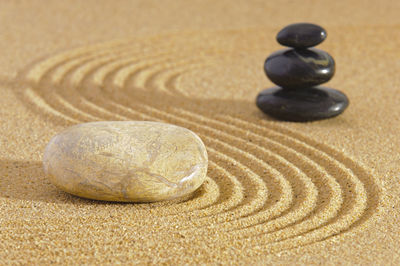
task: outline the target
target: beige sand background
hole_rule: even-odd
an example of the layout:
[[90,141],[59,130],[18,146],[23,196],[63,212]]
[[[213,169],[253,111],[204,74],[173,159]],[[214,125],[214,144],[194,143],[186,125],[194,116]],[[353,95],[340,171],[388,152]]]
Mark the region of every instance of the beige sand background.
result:
[[[0,6],[0,247],[0,264],[142,264],[265,263],[394,265],[400,263],[400,175],[400,95],[400,1],[207,1],[147,1],[1,1]],[[58,190],[45,179],[41,165],[42,152],[50,138],[65,127],[82,122],[96,120],[146,120],[170,122],[196,131],[207,145],[210,161],[208,179],[196,193],[180,200],[150,204],[125,204],[96,202],[71,196]],[[345,91],[352,103],[343,115],[333,119],[310,123],[294,123],[274,121],[255,108],[254,99],[260,90],[274,85],[265,78],[262,67],[265,58],[280,47],[275,41],[275,34],[286,24],[301,21],[317,22],[328,30],[328,38],[320,47],[333,55],[337,64],[336,76],[326,85]]]

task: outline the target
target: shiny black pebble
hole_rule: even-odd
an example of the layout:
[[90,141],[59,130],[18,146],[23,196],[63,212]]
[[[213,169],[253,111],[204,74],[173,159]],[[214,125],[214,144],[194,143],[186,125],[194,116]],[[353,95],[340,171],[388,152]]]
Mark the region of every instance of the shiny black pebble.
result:
[[280,31],[277,36],[277,41],[282,45],[291,47],[296,48],[305,48],[315,46],[319,44],[325,40],[327,36],[326,31],[321,27],[317,25],[308,23],[298,23],[292,24],[287,26]]
[[257,96],[256,103],[259,109],[260,109],[265,113],[273,117],[281,120],[302,122],[325,119],[339,115],[346,109],[349,104],[349,101],[346,95],[339,91],[334,89],[323,87],[308,88],[300,90],[291,90],[275,87],[263,91]]
[[298,50],[290,49],[280,50],[270,55],[266,60],[264,66],[265,72],[270,80],[277,85],[286,88],[297,89],[311,87],[327,82],[332,78],[335,72],[335,64],[334,60],[327,52],[313,48],[311,49]]

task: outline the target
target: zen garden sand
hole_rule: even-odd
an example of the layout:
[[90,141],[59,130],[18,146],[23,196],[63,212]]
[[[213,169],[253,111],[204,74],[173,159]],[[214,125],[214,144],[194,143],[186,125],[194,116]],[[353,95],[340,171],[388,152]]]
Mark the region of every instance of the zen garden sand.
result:
[[[37,1],[2,2],[0,10],[0,107],[0,264],[192,264],[331,264],[396,265],[400,260],[400,184],[399,180],[400,160],[400,74],[400,33],[399,1],[304,1],[300,3],[292,1],[180,1],[85,1],[51,2]],[[45,147],[53,136],[71,126],[84,122],[130,120],[165,122],[189,129],[202,139],[208,154],[208,172],[202,187],[184,197],[167,201],[140,204],[107,202],[85,199],[63,192],[46,178],[42,163]],[[266,56],[281,48],[275,40],[276,33],[287,24],[304,21],[319,24],[327,30],[329,38],[317,47],[329,52],[336,61],[336,76],[324,86],[344,91],[351,103],[343,114],[335,118],[307,123],[280,122],[262,113],[255,105],[255,97],[262,90],[273,86],[262,71]]]

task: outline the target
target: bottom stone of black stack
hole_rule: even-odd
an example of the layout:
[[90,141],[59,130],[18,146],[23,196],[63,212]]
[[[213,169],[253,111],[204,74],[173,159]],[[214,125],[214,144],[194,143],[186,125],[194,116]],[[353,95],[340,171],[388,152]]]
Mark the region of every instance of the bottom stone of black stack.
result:
[[281,120],[302,122],[318,120],[329,118],[339,115],[346,109],[349,104],[349,101],[346,95],[339,91],[334,89],[323,87],[315,87],[295,90],[291,89],[286,89],[278,87],[268,89],[264,90],[257,95],[256,103],[259,109],[260,109],[265,113],[273,117]]

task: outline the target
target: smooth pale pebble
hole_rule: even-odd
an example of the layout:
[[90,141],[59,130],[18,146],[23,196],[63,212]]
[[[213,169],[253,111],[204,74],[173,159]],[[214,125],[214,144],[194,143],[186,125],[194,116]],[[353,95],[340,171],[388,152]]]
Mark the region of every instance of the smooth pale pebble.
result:
[[64,191],[81,197],[99,200],[129,202],[151,202],[171,199],[186,195],[198,189],[206,178],[208,158],[205,146],[199,137],[190,130],[170,124],[142,121],[111,121],[107,122],[95,122],[80,124],[69,128],[53,137],[47,146],[43,158],[44,170],[51,182]]

